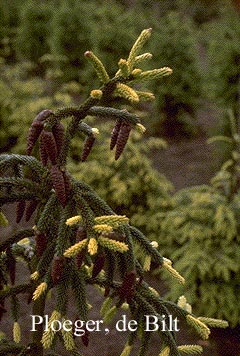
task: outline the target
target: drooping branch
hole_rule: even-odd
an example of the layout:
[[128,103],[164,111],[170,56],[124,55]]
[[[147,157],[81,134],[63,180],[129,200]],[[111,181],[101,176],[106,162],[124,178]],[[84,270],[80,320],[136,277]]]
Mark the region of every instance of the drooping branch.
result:
[[4,251],[6,248],[13,244],[18,242],[24,238],[33,236],[33,230],[31,229],[25,229],[18,232],[17,232],[10,237],[4,241],[0,243],[0,252]]

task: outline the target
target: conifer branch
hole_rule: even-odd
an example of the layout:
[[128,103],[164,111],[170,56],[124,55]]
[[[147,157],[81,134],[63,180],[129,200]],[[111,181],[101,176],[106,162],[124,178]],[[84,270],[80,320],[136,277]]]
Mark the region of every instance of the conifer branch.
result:
[[3,251],[8,247],[13,244],[18,242],[24,238],[33,236],[33,232],[32,229],[25,229],[18,232],[17,232],[10,237],[6,240],[0,243],[0,251]]
[[[130,225],[128,216],[118,215],[96,193],[91,187],[72,178],[66,168],[71,141],[80,131],[86,136],[81,159],[86,161],[99,130],[91,127],[86,123],[89,115],[99,119],[110,118],[116,121],[111,137],[110,149],[116,147],[115,159],[119,159],[133,127],[143,134],[145,129],[137,115],[108,106],[117,95],[133,104],[143,100],[153,100],[153,93],[135,90],[131,84],[159,79],[172,73],[171,69],[167,67],[143,71],[135,66],[152,57],[149,53],[140,54],[143,46],[150,36],[152,29],[147,29],[142,32],[130,51],[128,58],[119,60],[119,69],[113,78],[110,78],[100,59],[89,51],[84,54],[90,60],[102,84],[100,88],[93,89],[86,100],[79,106],[60,109],[54,112],[48,109],[41,111],[32,122],[27,141],[27,155],[0,155],[0,172],[4,175],[0,180],[1,190],[0,205],[18,201],[17,223],[21,220],[25,212],[26,221],[30,219],[32,211],[37,208],[34,230],[22,230],[0,244],[0,252],[3,252],[0,270],[4,288],[0,289],[0,299],[3,303],[6,298],[12,298],[12,313],[14,321],[14,340],[20,342],[20,327],[18,323],[18,294],[28,292],[32,298],[33,314],[43,316],[45,312],[46,293],[56,290],[56,304],[49,321],[60,320],[68,313],[68,292],[72,289],[79,316],[82,320],[87,321],[89,307],[87,299],[87,285],[104,288],[106,298],[101,310],[104,321],[109,321],[121,307],[129,309],[131,314],[141,327],[145,315],[155,315],[160,324],[163,320],[163,315],[170,316],[171,310],[192,325],[205,340],[210,332],[207,325],[227,325],[215,319],[195,318],[187,309],[163,299],[144,280],[144,270],[150,269],[152,260],[159,267],[164,267],[179,280],[184,280],[172,267],[170,261],[162,257],[157,248],[147,237],[136,228]],[[81,354],[76,350],[72,333],[64,330],[59,333],[51,329],[44,331],[41,325],[33,336],[29,354],[43,355],[43,349],[54,347],[56,340],[62,342],[69,353],[76,356]],[[29,258],[31,283],[10,287],[6,284],[9,276],[13,284],[15,275],[15,259],[20,253],[12,253],[12,246],[23,238],[32,236],[35,246],[30,245],[34,255]],[[162,348],[159,355],[178,356],[187,352],[189,348],[177,347],[175,333],[166,327],[166,331],[158,330]],[[148,349],[150,336],[142,326],[140,334],[140,345],[139,356],[145,356]],[[121,355],[129,356],[137,337],[137,332],[130,335]],[[38,139],[41,162],[30,155]],[[145,263],[136,254],[134,248],[138,244],[145,255]],[[66,130],[60,120],[71,118]],[[193,353],[198,354],[200,349],[192,346]],[[229,164],[225,169],[235,166],[236,154],[233,158],[235,164]],[[88,334],[82,342],[88,345]],[[2,223],[7,223],[1,213]],[[231,220],[231,215],[228,211],[227,217]],[[20,348],[19,352],[24,353],[25,349]],[[26,205],[25,200],[30,200],[30,204]],[[0,308],[5,311],[3,304]]]
[[11,296],[15,296],[21,293],[28,293],[32,288],[32,284],[30,283],[26,283],[16,286],[10,287],[4,290],[1,290],[0,293],[0,299],[4,299],[9,297]]

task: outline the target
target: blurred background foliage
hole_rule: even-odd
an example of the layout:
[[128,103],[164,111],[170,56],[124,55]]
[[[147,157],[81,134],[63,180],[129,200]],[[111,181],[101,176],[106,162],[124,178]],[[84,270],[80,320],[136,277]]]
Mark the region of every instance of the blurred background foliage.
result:
[[[222,301],[236,287],[229,283],[230,279],[234,284],[237,268],[236,254],[232,249],[239,236],[239,227],[236,221],[239,215],[239,205],[238,182],[234,198],[230,203],[223,193],[210,184],[202,187],[190,187],[173,195],[173,186],[162,173],[153,168],[152,159],[153,149],[164,149],[166,143],[161,137],[167,141],[191,138],[200,135],[208,136],[210,132],[203,132],[198,121],[199,110],[203,108],[207,117],[209,105],[216,107],[216,132],[231,137],[231,128],[225,114],[227,108],[232,110],[238,127],[239,114],[240,72],[240,7],[238,1],[216,0],[161,0],[124,0],[118,1],[82,0],[44,0],[1,0],[0,6],[0,151],[24,153],[27,131],[35,115],[41,110],[82,103],[90,90],[98,87],[97,78],[82,54],[87,50],[92,50],[101,58],[111,74],[116,72],[119,57],[126,58],[129,48],[142,29],[152,27],[153,35],[146,51],[153,53],[152,67],[170,66],[174,74],[151,87],[156,97],[155,103],[136,106],[136,112],[141,114],[148,133],[147,138],[139,140],[138,134],[133,131],[123,156],[118,162],[114,161],[113,154],[106,149],[108,137],[114,122],[99,123],[96,118],[90,118],[90,123],[100,129],[100,134],[87,163],[80,162],[83,138],[79,137],[74,143],[69,167],[77,177],[92,185],[117,213],[128,215],[133,223],[144,231],[151,240],[158,240],[161,251],[176,261],[176,266],[189,280],[190,286],[188,292],[192,302],[196,304],[200,294],[202,299],[199,312],[211,316],[222,317],[216,311],[214,298],[220,296]],[[233,141],[221,145],[219,162],[231,158],[235,148]],[[233,311],[236,302],[233,296],[228,298],[230,306],[223,316],[236,324],[236,315]],[[221,217],[227,227],[216,234],[216,216],[220,207],[227,218]],[[212,279],[220,281],[217,287],[205,287],[204,280],[209,280],[207,265],[211,267]],[[217,263],[230,266],[229,269],[219,268]],[[218,259],[213,267],[209,257]],[[179,290],[172,290],[172,297],[175,298]],[[200,281],[196,277],[201,264]],[[212,306],[212,315],[208,314],[210,302]],[[144,114],[145,110],[151,113],[147,118]],[[194,208],[199,212],[194,218]],[[214,247],[216,256],[211,252]],[[193,242],[195,234],[197,243]]]

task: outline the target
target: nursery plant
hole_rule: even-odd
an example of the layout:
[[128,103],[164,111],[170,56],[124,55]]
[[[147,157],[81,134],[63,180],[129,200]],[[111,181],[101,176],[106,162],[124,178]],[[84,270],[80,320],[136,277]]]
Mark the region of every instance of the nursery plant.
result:
[[[195,186],[178,191],[173,198],[173,208],[164,213],[159,240],[160,245],[166,255],[174,259],[176,268],[186,277],[186,288],[185,295],[191,304],[195,307],[197,312],[211,317],[227,319],[231,327],[235,327],[239,322],[240,309],[239,300],[240,286],[239,245],[240,241],[239,232],[240,227],[239,222],[240,203],[239,188],[239,149],[240,139],[238,131],[237,120],[234,115],[230,114],[231,137],[227,136],[216,136],[210,139],[210,142],[223,142],[231,148],[231,156],[222,166],[209,185]],[[168,296],[174,299],[182,290],[171,286]]]
[[[149,70],[140,70],[141,63],[149,58],[149,54],[141,53],[143,46],[150,36],[152,29],[145,29],[140,35],[131,49],[127,59],[121,59],[118,64],[120,68],[111,79],[99,58],[91,51],[85,52],[85,57],[94,67],[101,83],[100,89],[93,89],[87,99],[78,107],[66,107],[58,110],[44,109],[34,119],[28,133],[26,155],[12,154],[2,154],[0,160],[1,186],[0,205],[16,202],[16,219],[18,223],[24,218],[29,221],[32,214],[36,209],[33,228],[17,231],[0,243],[1,256],[0,261],[1,282],[0,299],[0,307],[1,317],[5,313],[10,313],[13,320],[13,341],[3,338],[0,343],[0,355],[54,355],[57,342],[62,343],[69,354],[82,356],[82,348],[74,336],[79,336],[86,347],[92,336],[87,331],[89,303],[88,286],[96,287],[96,291],[103,291],[105,299],[101,308],[103,323],[107,323],[121,307],[128,308],[127,315],[139,325],[130,333],[120,356],[130,356],[136,339],[140,339],[139,355],[146,356],[152,334],[146,327],[145,322],[146,316],[151,315],[156,320],[159,339],[159,346],[155,353],[162,356],[199,355],[203,348],[198,345],[177,345],[177,328],[173,329],[170,324],[171,317],[182,319],[204,340],[208,339],[211,326],[227,327],[227,321],[197,317],[192,313],[191,308],[184,297],[179,298],[178,304],[171,302],[161,297],[158,292],[145,282],[144,271],[148,269],[152,261],[160,269],[165,270],[180,283],[184,283],[184,278],[173,268],[171,260],[163,257],[158,250],[156,243],[151,243],[145,235],[131,224],[127,216],[116,214],[96,193],[85,181],[74,179],[68,170],[68,160],[71,141],[79,130],[86,135],[81,156],[82,162],[86,161],[93,145],[98,131],[87,124],[89,115],[101,118],[107,115],[116,122],[111,134],[110,149],[115,151],[115,159],[119,160],[130,133],[135,129],[143,133],[144,129],[137,115],[126,110],[114,108],[107,105],[116,97],[121,97],[131,104],[154,97],[152,93],[139,90],[139,84],[171,74],[172,70],[167,67]],[[46,329],[39,322],[30,333],[33,340],[21,342],[20,297],[22,293],[29,294],[29,302],[32,306],[31,314],[40,318],[45,315],[46,298],[53,298],[54,307],[50,312]],[[71,292],[74,297],[79,319],[86,327],[81,337],[77,332],[77,326],[70,328],[68,297]],[[25,262],[30,272],[24,283],[19,284],[16,278],[16,262],[20,260]],[[144,261],[138,259],[134,252],[135,245],[141,248]],[[38,145],[40,158],[32,156],[34,145]],[[52,324],[61,325],[68,320],[68,327],[56,330]],[[1,211],[1,224],[7,224],[5,214]],[[6,303],[9,298],[10,304]]]
[[[0,152],[5,152],[11,150],[11,152],[24,153],[25,151],[26,134],[33,116],[46,107],[57,108],[55,107],[70,105],[73,101],[72,97],[67,89],[67,85],[69,87],[74,83],[70,83],[60,86],[55,91],[54,84],[39,77],[33,77],[29,78],[27,74],[25,64],[22,63],[11,66],[1,63],[0,66],[1,73],[0,78],[0,124],[1,128],[0,135]],[[19,130],[19,116],[21,119],[21,130]]]
[[205,30],[207,41],[207,51],[209,66],[212,76],[207,81],[206,91],[211,99],[214,99],[221,107],[233,110],[235,115],[239,116],[240,112],[239,103],[240,63],[240,48],[238,39],[240,34],[240,19],[239,12],[234,7],[229,5],[230,6],[223,7],[222,15],[220,19],[211,23],[206,26]]
[[[152,43],[151,49],[157,62],[163,65],[167,63],[174,70],[174,76],[171,76],[164,81],[164,85],[156,80],[153,84],[154,90],[156,94],[155,108],[156,112],[152,125],[153,129],[153,134],[160,133],[168,136],[175,136],[182,135],[190,136],[196,133],[197,128],[196,121],[196,109],[201,93],[201,81],[197,43],[197,33],[193,23],[190,18],[184,17],[186,15],[173,11],[168,13],[159,20],[156,20],[156,34],[155,39]],[[188,70],[182,70],[185,66]],[[161,47],[161,51],[157,50]]]
[[20,23],[17,30],[16,41],[16,51],[19,58],[32,63],[37,74],[41,74],[43,70],[42,64],[39,60],[44,54],[49,53],[49,48],[48,39],[50,32],[50,21],[52,10],[52,6],[46,3],[42,3],[37,6],[34,1],[31,0],[24,3],[21,9],[20,16]]

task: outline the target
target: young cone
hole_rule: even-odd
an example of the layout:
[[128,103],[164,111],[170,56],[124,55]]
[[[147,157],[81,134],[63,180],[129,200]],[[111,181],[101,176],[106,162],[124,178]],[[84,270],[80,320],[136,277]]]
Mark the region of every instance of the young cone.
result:
[[36,209],[38,205],[38,201],[37,200],[34,200],[30,201],[26,209],[25,216],[25,218],[27,222],[31,219],[32,215]]
[[131,271],[127,273],[126,274],[122,284],[118,291],[118,293],[122,299],[126,299],[129,304],[134,294],[135,288],[136,279],[136,275],[135,271]]
[[94,135],[91,135],[87,136],[85,140],[83,149],[81,157],[81,161],[83,162],[86,161],[87,158],[90,153],[92,148],[95,141],[95,137]]
[[12,286],[13,285],[15,281],[16,267],[16,260],[12,253],[11,249],[8,247],[6,251],[7,260],[6,261],[6,265],[9,275]]
[[54,132],[43,130],[41,134],[41,139],[43,143],[44,147],[49,159],[50,159],[52,165],[56,165],[57,159],[57,147],[56,142],[53,133]]
[[85,249],[81,251],[76,255],[76,262],[78,269],[80,269],[84,260],[86,253],[86,249]]
[[42,111],[35,117],[35,118],[32,123],[28,133],[27,142],[27,147],[26,151],[27,155],[30,155],[34,146],[40,135],[43,129],[43,124],[44,120],[52,113],[52,111],[47,109]]
[[62,170],[62,173],[64,181],[65,189],[66,199],[68,199],[70,195],[71,189],[72,189],[71,184],[70,174],[65,170]]
[[80,226],[77,231],[76,234],[77,242],[81,241],[87,238],[87,233],[86,229],[82,226]]
[[51,272],[51,276],[52,280],[55,285],[58,284],[62,276],[64,268],[65,263],[65,259],[64,256],[54,256],[52,264]]
[[51,167],[50,174],[53,186],[54,189],[59,200],[63,207],[65,207],[67,198],[65,188],[65,183],[63,173],[59,168],[58,166],[54,165]]
[[19,201],[16,206],[16,223],[19,223],[21,220],[24,214],[26,206],[26,202],[25,200],[23,201]]
[[58,156],[61,151],[63,145],[64,139],[64,127],[62,123],[60,122],[59,122],[53,126],[52,131],[56,144],[57,150],[57,151]]
[[131,125],[130,124],[126,122],[122,122],[122,123],[118,136],[116,144],[115,159],[115,160],[119,160],[118,159],[121,155],[128,140],[131,129]]
[[85,330],[84,336],[83,334],[81,337],[82,342],[85,347],[88,347],[89,341],[89,336],[90,334],[88,330]]
[[47,238],[45,234],[40,232],[36,232],[35,235],[35,240],[36,246],[35,244],[36,252],[37,256],[40,257],[42,256],[47,246]]
[[122,120],[121,119],[117,119],[115,123],[115,125],[113,129],[111,134],[110,149],[111,150],[115,147],[117,140],[120,130],[122,124]]
[[105,255],[103,253],[99,253],[101,254],[98,254],[96,258],[93,266],[92,277],[93,278],[98,277],[96,276],[100,273],[104,266],[105,260]]
[[41,162],[43,166],[46,166],[48,162],[48,156],[42,136],[40,136],[39,149],[39,153]]

